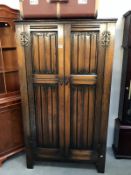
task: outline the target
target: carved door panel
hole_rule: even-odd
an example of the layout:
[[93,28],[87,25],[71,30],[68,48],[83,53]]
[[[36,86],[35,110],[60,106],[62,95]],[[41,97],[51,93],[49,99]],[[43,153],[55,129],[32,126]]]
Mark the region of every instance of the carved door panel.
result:
[[63,131],[64,125],[64,83],[63,85],[64,77],[64,64],[63,47],[57,47],[63,45],[63,26],[59,25],[45,26],[43,25],[37,29],[37,26],[30,26],[30,30],[28,27],[28,33],[30,36],[30,45],[26,48],[25,46],[26,55],[28,60],[26,60],[27,68],[28,90],[30,110],[31,131],[33,146],[36,148],[34,149],[37,157],[42,156],[48,158],[48,157],[53,158],[58,158],[62,155],[64,148],[64,129]]
[[[99,136],[100,122],[100,112],[102,100],[102,94],[103,76],[102,74],[104,70],[104,49],[100,43],[100,38],[102,34],[106,29],[106,25],[100,26],[95,26],[92,28],[86,24],[81,25],[73,24],[72,26],[66,25],[65,28],[65,39],[66,37],[65,46],[66,50],[65,57],[65,78],[66,82],[65,87],[65,117],[66,125],[65,152],[69,159],[82,160],[94,159],[97,153]],[[101,49],[101,52],[98,50]]]

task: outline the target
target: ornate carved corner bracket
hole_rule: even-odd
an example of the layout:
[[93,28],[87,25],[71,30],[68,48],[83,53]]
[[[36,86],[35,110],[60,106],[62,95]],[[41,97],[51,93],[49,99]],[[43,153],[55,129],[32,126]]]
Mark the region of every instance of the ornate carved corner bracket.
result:
[[108,47],[110,44],[111,33],[108,31],[104,31],[102,34],[101,41],[101,45],[104,47]]
[[21,32],[20,35],[20,42],[22,46],[27,46],[25,47],[29,46],[30,42],[30,37],[28,33],[26,32]]

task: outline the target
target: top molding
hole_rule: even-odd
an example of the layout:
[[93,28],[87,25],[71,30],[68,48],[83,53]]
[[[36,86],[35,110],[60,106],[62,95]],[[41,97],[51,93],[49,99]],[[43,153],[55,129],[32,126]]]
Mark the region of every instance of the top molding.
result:
[[4,18],[5,19],[18,19],[20,16],[19,10],[13,9],[5,5],[0,4],[0,20]]

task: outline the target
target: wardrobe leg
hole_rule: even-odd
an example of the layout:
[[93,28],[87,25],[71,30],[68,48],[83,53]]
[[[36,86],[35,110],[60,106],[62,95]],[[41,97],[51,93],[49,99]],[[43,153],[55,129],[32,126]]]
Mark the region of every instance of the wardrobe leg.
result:
[[105,173],[105,157],[102,157],[102,154],[100,158],[99,157],[96,163],[96,166],[98,173]]
[[29,169],[33,169],[34,165],[34,161],[33,156],[30,150],[29,149],[26,153],[26,158],[27,168]]

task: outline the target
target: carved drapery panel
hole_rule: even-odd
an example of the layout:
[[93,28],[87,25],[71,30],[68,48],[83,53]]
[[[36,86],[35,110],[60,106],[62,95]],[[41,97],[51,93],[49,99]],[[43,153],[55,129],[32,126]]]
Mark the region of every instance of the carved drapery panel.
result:
[[28,46],[30,42],[30,38],[27,32],[21,32],[20,35],[20,42],[22,46]]
[[102,34],[101,41],[101,45],[104,47],[108,47],[110,45],[110,41],[111,33],[108,31],[104,31]]

